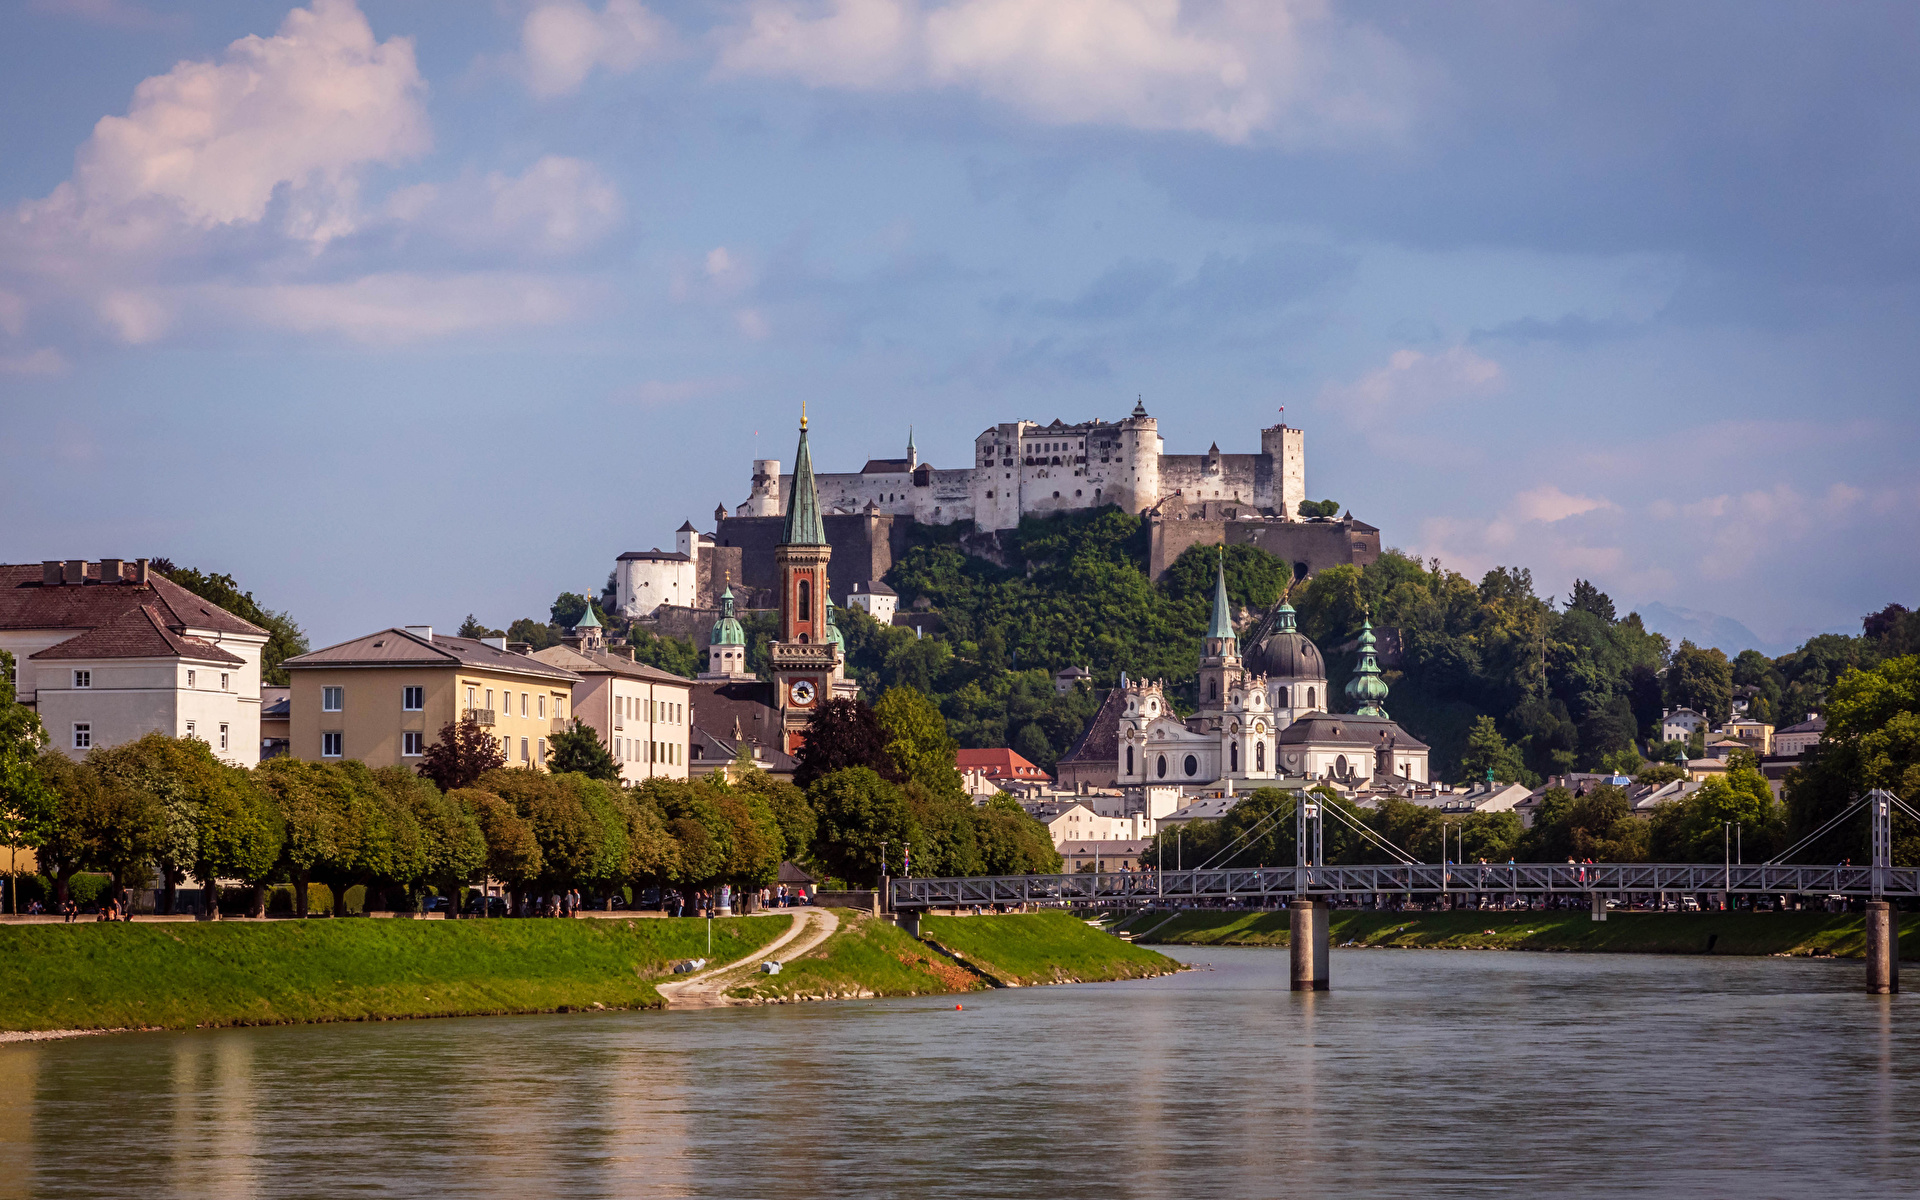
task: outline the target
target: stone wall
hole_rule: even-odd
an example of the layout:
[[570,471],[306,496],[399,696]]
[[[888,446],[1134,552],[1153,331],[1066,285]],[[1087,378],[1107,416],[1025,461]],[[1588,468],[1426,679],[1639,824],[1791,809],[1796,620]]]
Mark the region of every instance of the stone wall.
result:
[[1380,555],[1379,529],[1355,520],[1288,521],[1275,518],[1231,518],[1209,515],[1190,517],[1150,516],[1151,543],[1149,567],[1151,578],[1157,582],[1182,552],[1193,546],[1254,545],[1294,565],[1297,579],[1339,564],[1367,565]]
[[[908,521],[898,521],[891,513],[831,514],[823,516],[823,528],[832,552],[828,568],[828,584],[836,604],[843,604],[854,583],[871,583],[881,579],[907,547]],[[719,523],[715,531],[715,557],[730,554],[736,578],[752,588],[776,592],[778,585],[775,550],[784,532],[784,517],[733,517]]]

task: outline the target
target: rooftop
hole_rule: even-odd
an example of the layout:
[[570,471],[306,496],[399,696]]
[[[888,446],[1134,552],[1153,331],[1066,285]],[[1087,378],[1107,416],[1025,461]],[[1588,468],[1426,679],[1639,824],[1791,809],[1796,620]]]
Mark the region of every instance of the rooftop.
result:
[[144,605],[154,606],[162,622],[171,628],[200,630],[265,639],[268,632],[184,589],[156,571],[149,573],[148,583],[142,584],[129,577],[133,564],[124,564],[120,578],[100,579],[100,563],[87,563],[87,583],[43,584],[43,564],[0,564],[0,629],[86,629],[105,624],[124,613]]
[[577,682],[580,677],[572,671],[547,664],[531,656],[502,649],[480,640],[435,634],[429,638],[401,628],[389,628],[283,661],[283,666],[292,670],[339,667],[400,667],[404,666],[451,667],[459,666],[545,678],[557,682]]

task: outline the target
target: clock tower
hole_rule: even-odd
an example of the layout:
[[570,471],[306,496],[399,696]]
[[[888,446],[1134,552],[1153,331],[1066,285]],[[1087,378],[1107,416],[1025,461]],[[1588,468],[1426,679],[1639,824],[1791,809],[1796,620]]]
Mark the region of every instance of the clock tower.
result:
[[807,421],[803,407],[798,448],[782,537],[774,552],[779,586],[779,636],[768,648],[774,683],[774,705],[781,717],[781,750],[792,755],[805,740],[805,728],[822,706],[847,688],[842,681],[844,658],[842,646],[829,618],[828,565],[832,550],[825,537],[808,442]]

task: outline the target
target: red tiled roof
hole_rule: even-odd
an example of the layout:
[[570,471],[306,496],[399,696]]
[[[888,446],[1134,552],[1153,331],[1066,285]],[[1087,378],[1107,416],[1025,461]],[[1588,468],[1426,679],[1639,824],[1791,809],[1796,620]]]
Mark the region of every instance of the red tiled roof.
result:
[[89,583],[43,585],[41,563],[27,564],[0,564],[0,629],[92,629],[143,605],[154,605],[163,623],[173,628],[207,629],[220,633],[267,637],[267,632],[190,592],[156,572],[149,574],[150,583],[144,586],[129,580],[98,582],[99,563],[89,563]]
[[30,656],[34,660],[140,658],[175,657],[232,666],[244,666],[244,660],[217,646],[201,639],[180,635],[168,628],[156,605],[148,604],[131,609],[107,622]]
[[1010,749],[1002,748],[962,749],[956,750],[956,765],[959,770],[980,770],[988,778],[1042,780],[1050,778],[1045,772]]

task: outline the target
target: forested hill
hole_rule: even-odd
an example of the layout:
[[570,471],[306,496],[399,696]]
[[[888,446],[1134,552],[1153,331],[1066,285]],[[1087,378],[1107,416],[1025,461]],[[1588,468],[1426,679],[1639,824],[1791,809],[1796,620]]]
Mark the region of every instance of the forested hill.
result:
[[[1863,637],[1821,636],[1778,660],[1750,650],[1730,661],[1720,650],[1671,645],[1584,581],[1562,604],[1537,595],[1527,568],[1496,568],[1476,583],[1441,565],[1389,550],[1367,568],[1341,567],[1320,572],[1293,593],[1301,627],[1321,647],[1329,663],[1331,695],[1342,700],[1363,612],[1383,631],[1390,714],[1433,747],[1437,777],[1458,780],[1464,758],[1479,772],[1489,751],[1484,732],[1469,753],[1468,736],[1478,716],[1490,717],[1524,770],[1523,777],[1596,767],[1656,734],[1662,705],[1686,704],[1724,721],[1737,687],[1752,687],[1755,714],[1783,725],[1804,719],[1843,670],[1920,649],[1920,617],[1895,605],[1868,620]],[[887,577],[906,607],[923,598],[944,618],[945,636],[916,641],[910,630],[880,628],[858,612],[842,613],[852,672],[873,685],[909,682],[937,699],[962,746],[1010,745],[1049,768],[1078,735],[1096,708],[1091,697],[1053,699],[1050,672],[1069,663],[1087,666],[1103,690],[1125,673],[1191,689],[1208,615],[1217,548],[1194,547],[1180,557],[1157,586],[1146,577],[1147,530],[1139,518],[1108,510],[1024,522],[1009,540],[1011,570],[961,552],[957,529],[917,528],[919,539]],[[1256,548],[1236,546],[1225,549],[1228,590],[1243,631],[1276,601],[1291,574],[1287,564]]]

